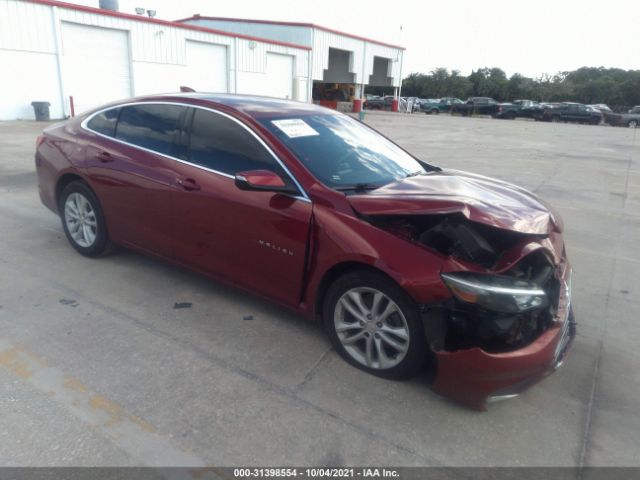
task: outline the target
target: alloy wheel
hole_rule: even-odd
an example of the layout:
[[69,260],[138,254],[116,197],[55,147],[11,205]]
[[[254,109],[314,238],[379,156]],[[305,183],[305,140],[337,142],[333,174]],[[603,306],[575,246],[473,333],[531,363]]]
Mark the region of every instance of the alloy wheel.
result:
[[74,242],[81,247],[86,248],[91,247],[96,241],[98,231],[96,215],[92,205],[86,197],[80,193],[74,192],[67,197],[64,207],[64,219],[68,230]]
[[334,313],[334,326],[339,340],[348,354],[359,363],[370,368],[383,370],[393,368],[403,360],[409,349],[410,336],[409,329],[406,319],[399,306],[386,295],[378,290],[367,287],[351,288],[341,296],[336,305]]

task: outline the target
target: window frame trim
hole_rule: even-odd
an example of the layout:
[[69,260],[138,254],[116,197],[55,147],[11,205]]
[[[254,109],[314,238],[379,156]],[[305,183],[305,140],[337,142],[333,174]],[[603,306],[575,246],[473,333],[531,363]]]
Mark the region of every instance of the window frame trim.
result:
[[[97,110],[89,115],[81,122],[80,127],[84,130],[90,132],[95,135],[150,153],[157,155],[224,177],[235,180],[235,176],[216,170],[196,164],[192,162],[137,145],[98,132],[88,127],[88,122],[99,114],[110,110],[129,106],[146,105],[175,105],[187,108],[202,109],[227,118],[234,122],[244,129],[258,141],[282,168],[292,181],[299,191],[299,195],[288,195],[293,198],[312,203],[310,198],[296,178],[285,164],[265,142],[259,135],[243,122],[233,116],[210,107],[206,107],[187,103],[166,101],[137,101],[114,105]],[[184,133],[184,120],[180,126],[181,133]],[[118,113],[118,121],[122,111]]]
[[[119,121],[120,115],[122,112],[120,105],[116,107],[108,108],[96,112],[82,122],[81,126],[85,126],[84,125],[86,121],[86,125],[85,129],[90,131],[96,134],[101,135],[107,138],[111,138],[115,139],[117,129],[117,125]],[[114,136],[112,137],[96,131],[88,127],[88,123],[100,114],[117,109],[119,110],[117,115],[115,119],[116,122],[113,128],[113,132]]]

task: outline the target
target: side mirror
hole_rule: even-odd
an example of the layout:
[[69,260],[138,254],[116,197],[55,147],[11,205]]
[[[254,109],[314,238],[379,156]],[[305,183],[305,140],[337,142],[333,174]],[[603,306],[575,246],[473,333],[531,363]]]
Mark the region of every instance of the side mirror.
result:
[[265,191],[294,194],[298,194],[297,190],[287,185],[279,175],[274,172],[267,170],[253,170],[236,173],[235,177],[235,183],[238,188],[242,190],[253,191]]

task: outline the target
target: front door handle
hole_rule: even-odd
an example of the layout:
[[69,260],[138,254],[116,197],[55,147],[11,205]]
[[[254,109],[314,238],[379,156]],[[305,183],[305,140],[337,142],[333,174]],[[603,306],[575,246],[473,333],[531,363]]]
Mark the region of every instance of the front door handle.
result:
[[191,191],[196,191],[201,189],[200,185],[196,183],[195,179],[189,178],[177,178],[176,180],[179,186],[180,185],[184,190]]
[[100,151],[100,152],[95,155],[95,156],[100,162],[105,163],[112,162],[114,161],[114,157],[109,153],[105,151]]

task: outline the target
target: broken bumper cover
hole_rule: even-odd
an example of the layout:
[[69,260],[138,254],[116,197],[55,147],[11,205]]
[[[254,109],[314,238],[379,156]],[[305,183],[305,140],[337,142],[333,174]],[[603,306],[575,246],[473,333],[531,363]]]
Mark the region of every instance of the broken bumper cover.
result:
[[570,274],[568,274],[561,292],[557,321],[530,344],[518,350],[501,353],[489,353],[480,348],[474,348],[452,352],[442,351],[435,352],[437,364],[437,375],[432,387],[434,391],[446,397],[473,408],[484,409],[485,403],[513,397],[538,382],[557,369],[562,364],[575,336],[576,331],[574,318],[570,303]]

